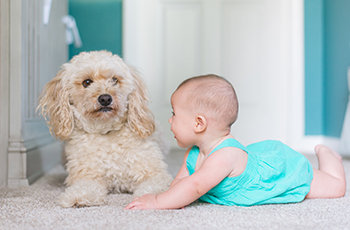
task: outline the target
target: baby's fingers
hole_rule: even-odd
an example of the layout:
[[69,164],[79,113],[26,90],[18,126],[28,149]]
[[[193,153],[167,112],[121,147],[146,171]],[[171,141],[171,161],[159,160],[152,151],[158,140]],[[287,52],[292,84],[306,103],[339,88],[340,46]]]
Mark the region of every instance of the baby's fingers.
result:
[[129,209],[133,209],[138,205],[140,205],[140,202],[136,201],[134,201],[129,204],[124,208],[125,210]]

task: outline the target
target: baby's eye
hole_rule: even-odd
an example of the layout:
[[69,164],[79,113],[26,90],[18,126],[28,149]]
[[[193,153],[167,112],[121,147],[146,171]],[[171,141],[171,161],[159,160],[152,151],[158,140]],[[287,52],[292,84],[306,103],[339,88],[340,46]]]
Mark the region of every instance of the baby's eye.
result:
[[118,82],[118,79],[115,77],[113,77],[112,80],[115,86]]
[[94,83],[93,82],[91,79],[87,79],[83,81],[82,84],[86,89],[90,84]]
[[175,114],[172,110],[172,116],[175,116]]

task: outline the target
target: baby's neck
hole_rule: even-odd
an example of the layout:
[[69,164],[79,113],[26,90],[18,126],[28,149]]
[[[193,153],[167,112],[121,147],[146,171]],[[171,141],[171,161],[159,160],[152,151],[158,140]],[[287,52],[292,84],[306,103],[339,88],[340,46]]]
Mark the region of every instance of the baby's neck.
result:
[[201,142],[197,145],[200,151],[200,154],[203,154],[204,156],[208,156],[211,151],[224,140],[230,138],[235,138],[229,133],[224,133],[226,134],[219,135],[209,138],[203,138]]

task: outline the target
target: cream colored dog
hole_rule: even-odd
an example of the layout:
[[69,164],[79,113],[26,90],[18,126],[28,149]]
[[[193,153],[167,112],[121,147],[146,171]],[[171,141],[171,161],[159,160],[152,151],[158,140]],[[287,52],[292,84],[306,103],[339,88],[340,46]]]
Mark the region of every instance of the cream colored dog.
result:
[[65,140],[66,168],[68,172],[68,176],[65,182],[68,186],[59,199],[59,203],[64,207],[74,207],[100,205],[105,204],[108,191],[133,193],[135,197],[148,193],[159,193],[167,189],[172,179],[166,170],[167,166],[163,161],[163,153],[161,139],[155,130],[154,118],[147,106],[148,102],[145,85],[138,73],[123,62],[121,58],[106,51],[95,51],[93,52],[84,52],[72,58],[70,62],[63,65],[57,76],[47,83],[42,94],[38,107],[45,118],[49,118],[48,125],[51,133],[61,140]]

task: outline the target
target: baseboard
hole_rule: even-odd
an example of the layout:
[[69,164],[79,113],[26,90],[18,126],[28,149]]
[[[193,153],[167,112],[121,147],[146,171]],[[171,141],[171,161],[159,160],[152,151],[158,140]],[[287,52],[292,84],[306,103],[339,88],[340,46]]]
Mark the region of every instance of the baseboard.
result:
[[38,147],[31,150],[27,152],[27,175],[28,183],[31,184],[41,177],[42,175],[50,170],[61,162],[61,158],[63,150],[62,142],[55,141],[49,144]]
[[7,184],[7,186],[13,188],[24,187],[29,185],[29,183],[27,179],[8,179]]
[[325,145],[335,150],[335,151],[339,151],[340,142],[340,138],[330,137],[319,135],[321,136],[303,136],[298,142],[294,144],[293,148],[298,151],[305,154],[314,154],[314,148],[316,145],[321,144]]
[[[294,138],[292,142],[286,142],[287,146],[288,145],[295,150],[301,153],[306,154],[315,154],[314,149],[316,145],[321,144],[325,145],[329,147],[338,152],[339,152],[340,146],[340,138],[319,135],[317,136],[303,136],[298,139],[299,138]],[[177,151],[181,150],[181,148],[177,146],[172,146],[170,151]]]

